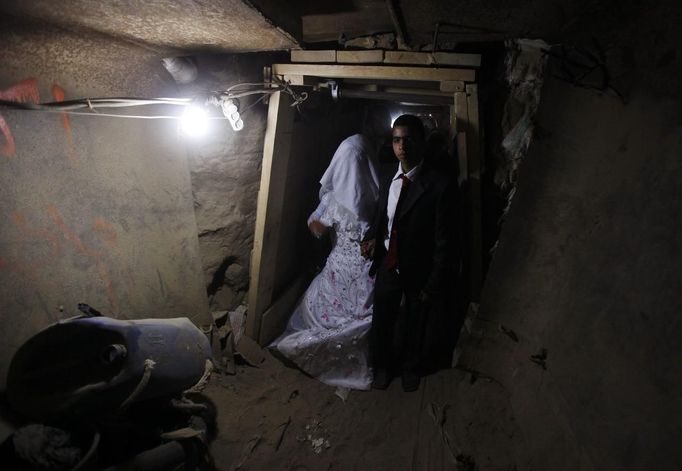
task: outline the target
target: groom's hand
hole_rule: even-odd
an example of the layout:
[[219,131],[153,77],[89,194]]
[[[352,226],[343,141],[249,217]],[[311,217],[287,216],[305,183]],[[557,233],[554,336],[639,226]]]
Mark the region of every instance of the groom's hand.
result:
[[370,260],[373,259],[374,255],[375,243],[375,239],[370,239],[361,242],[360,247],[361,255],[365,258]]

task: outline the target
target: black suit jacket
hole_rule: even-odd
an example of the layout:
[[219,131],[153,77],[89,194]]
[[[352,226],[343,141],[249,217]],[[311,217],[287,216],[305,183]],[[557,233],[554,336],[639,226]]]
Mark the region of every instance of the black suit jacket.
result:
[[[418,292],[422,290],[432,297],[442,296],[444,292],[451,291],[455,288],[446,285],[451,282],[458,267],[457,208],[457,185],[446,175],[424,164],[416,180],[410,185],[408,193],[400,208],[400,212],[394,219],[394,226],[397,230],[398,245],[397,250],[400,275],[405,289]],[[376,239],[374,258],[370,273],[375,274],[387,253],[384,245],[387,229],[387,208],[389,188],[397,168],[395,164],[386,167],[382,173],[380,184],[380,196],[374,220],[364,240]]]

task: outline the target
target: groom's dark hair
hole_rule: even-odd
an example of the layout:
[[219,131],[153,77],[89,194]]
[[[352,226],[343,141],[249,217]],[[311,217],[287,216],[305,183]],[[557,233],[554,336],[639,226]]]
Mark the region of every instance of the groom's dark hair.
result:
[[421,140],[421,141],[425,141],[425,133],[424,126],[422,122],[417,116],[408,114],[403,114],[396,119],[393,124],[393,128],[400,126],[404,126],[409,128],[415,133],[415,137]]

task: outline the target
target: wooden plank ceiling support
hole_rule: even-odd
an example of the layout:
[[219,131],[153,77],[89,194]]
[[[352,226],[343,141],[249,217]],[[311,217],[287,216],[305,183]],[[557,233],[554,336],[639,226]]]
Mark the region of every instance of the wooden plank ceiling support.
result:
[[377,49],[369,50],[339,50],[291,50],[291,62],[314,63],[373,63],[434,66],[481,67],[481,55],[473,54],[442,52],[385,51]]
[[475,82],[475,70],[471,69],[441,68],[409,67],[380,66],[297,64],[272,64],[272,76],[280,76],[287,80],[293,76],[303,77],[307,76],[344,79],[348,78],[386,80],[410,80],[439,82],[446,81]]
[[465,84],[461,81],[440,81],[440,92],[465,92]]
[[479,302],[482,282],[482,275],[483,257],[482,246],[481,185],[480,176],[482,149],[482,139],[480,125],[478,99],[478,90],[476,84],[467,84],[466,89],[466,96],[468,117],[467,152],[469,191],[471,202],[470,220],[471,224],[471,299]]
[[361,51],[337,51],[337,63],[382,63],[384,58],[384,50],[363,50]]
[[[454,120],[454,124],[452,128],[457,136],[463,134],[465,140],[469,128],[466,92],[463,91],[454,93],[454,105],[451,109],[451,121]],[[461,180],[468,180],[468,161],[466,153],[458,153],[458,161],[459,175]],[[459,151],[460,144],[458,143],[457,147]]]
[[337,60],[337,51],[333,50],[291,50],[290,57],[292,62],[317,63],[335,63]]
[[277,268],[275,263],[281,223],[293,131],[294,109],[290,106],[292,102],[290,95],[277,91],[270,96],[264,145],[260,187],[258,195],[255,233],[251,262],[249,296],[249,310],[246,323],[246,335],[257,341],[261,338],[260,334],[262,315],[272,304],[275,272]]
[[479,67],[481,63],[481,56],[477,54],[467,54],[457,53],[437,52],[433,53],[425,52],[393,51],[385,51],[384,56],[384,63],[389,64],[440,65],[467,67]]

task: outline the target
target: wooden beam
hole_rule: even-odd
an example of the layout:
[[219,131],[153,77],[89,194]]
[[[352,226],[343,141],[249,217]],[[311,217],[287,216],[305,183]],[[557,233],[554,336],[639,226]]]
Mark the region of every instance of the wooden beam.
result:
[[455,138],[455,144],[457,151],[458,162],[457,163],[459,171],[459,185],[468,178],[467,171],[468,173],[468,165],[467,142],[467,136],[466,132],[457,132]]
[[460,183],[464,181],[468,180],[468,162],[466,152],[461,152],[461,143],[462,141],[466,142],[466,138],[469,128],[468,106],[466,94],[463,90],[462,92],[454,92],[454,105],[452,109],[455,123],[454,128],[455,135],[459,136],[456,144],[458,152],[458,163]]
[[245,334],[255,340],[260,339],[261,317],[264,311],[272,304],[275,267],[273,261],[276,257],[278,236],[282,218],[282,212],[293,129],[294,110],[291,106],[291,96],[281,92],[275,92],[270,97],[264,145],[260,189],[258,195],[255,233],[251,262],[249,296],[249,308]]
[[454,92],[454,101],[455,123],[456,132],[466,132],[468,129],[468,112],[467,107],[468,105],[465,91],[459,92]]
[[468,84],[466,87],[466,92],[468,119],[468,125],[470,137],[468,146],[469,158],[469,168],[468,170],[469,178],[474,178],[480,180],[480,130],[479,120],[478,97],[477,84]]
[[362,51],[337,51],[337,63],[382,63],[384,59],[384,50],[364,50]]
[[284,79],[289,85],[300,86],[306,85],[307,80],[305,79],[308,78],[300,75],[288,75],[284,77]]
[[478,90],[476,84],[467,84],[466,89],[466,96],[468,116],[467,151],[468,174],[471,203],[471,250],[472,254],[471,261],[471,299],[479,302],[482,280],[482,272],[483,258],[482,243],[481,188],[480,173],[482,152],[480,124],[479,123]]
[[[456,146],[457,131],[456,126],[456,113],[454,103],[454,94],[453,97],[453,101],[450,106],[449,121],[448,147],[448,155],[455,156],[459,156],[456,152],[457,149]],[[458,183],[462,183],[459,180]]]
[[413,52],[405,51],[386,51],[385,53],[384,62],[388,64],[402,64],[425,65],[433,65],[435,62],[433,56],[428,53]]
[[456,81],[471,82],[475,81],[475,71],[471,69],[408,67],[376,66],[342,65],[283,64],[272,64],[272,75],[288,77],[293,75],[300,76],[310,76],[330,78],[344,78],[402,80],[431,81]]
[[441,81],[439,87],[441,92],[461,92],[465,91],[465,86],[464,82],[460,81]]
[[394,51],[386,51],[384,55],[384,63],[389,64],[437,65],[459,66],[466,67],[479,67],[481,62],[481,56],[477,54],[469,54],[438,52],[434,53],[426,52]]
[[317,63],[321,63],[328,62],[335,63],[337,59],[337,51],[333,50],[291,50],[290,57],[292,62]]
[[284,292],[262,315],[261,327],[259,337],[259,344],[263,346],[267,345],[271,342],[283,332],[297,302],[306,289],[311,279],[306,273],[298,277]]
[[291,50],[290,54],[291,62],[298,63],[374,63],[416,65],[430,65],[435,66],[440,65],[466,67],[479,67],[481,62],[481,56],[477,54],[470,54],[438,52],[384,51],[380,49],[370,50]]

